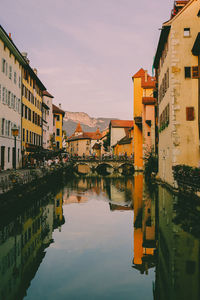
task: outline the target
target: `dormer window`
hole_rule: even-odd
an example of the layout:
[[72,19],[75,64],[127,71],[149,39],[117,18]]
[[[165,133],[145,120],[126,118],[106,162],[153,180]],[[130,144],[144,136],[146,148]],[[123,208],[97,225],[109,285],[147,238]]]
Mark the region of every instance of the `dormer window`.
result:
[[190,28],[184,28],[184,37],[190,37]]

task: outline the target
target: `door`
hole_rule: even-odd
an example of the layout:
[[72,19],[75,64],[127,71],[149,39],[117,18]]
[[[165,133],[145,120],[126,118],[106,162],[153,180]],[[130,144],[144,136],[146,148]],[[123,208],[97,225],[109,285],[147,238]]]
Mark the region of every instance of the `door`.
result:
[[1,170],[4,170],[5,166],[5,146],[1,146]]

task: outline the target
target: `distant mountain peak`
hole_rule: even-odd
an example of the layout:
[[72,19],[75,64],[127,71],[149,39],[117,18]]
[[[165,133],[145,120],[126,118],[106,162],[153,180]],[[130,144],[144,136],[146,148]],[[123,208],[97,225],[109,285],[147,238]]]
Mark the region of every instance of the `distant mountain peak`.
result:
[[99,118],[90,117],[87,113],[83,112],[71,112],[67,111],[66,110],[65,115],[63,122],[63,129],[66,130],[67,135],[69,136],[73,134],[75,130],[78,123],[80,123],[81,127],[82,127],[83,131],[89,131],[87,132],[96,131],[98,127],[100,130],[101,131],[105,130],[109,125],[110,121],[111,120],[115,118],[109,118],[97,117]]

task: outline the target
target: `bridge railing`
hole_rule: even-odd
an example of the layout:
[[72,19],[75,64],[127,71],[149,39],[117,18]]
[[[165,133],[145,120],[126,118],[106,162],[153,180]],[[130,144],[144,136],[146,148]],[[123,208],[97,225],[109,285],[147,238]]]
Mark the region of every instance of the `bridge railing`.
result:
[[79,157],[72,157],[74,158],[70,158],[69,161],[75,162],[79,161],[77,162],[125,162],[134,163],[134,159],[129,157],[91,157],[87,158]]

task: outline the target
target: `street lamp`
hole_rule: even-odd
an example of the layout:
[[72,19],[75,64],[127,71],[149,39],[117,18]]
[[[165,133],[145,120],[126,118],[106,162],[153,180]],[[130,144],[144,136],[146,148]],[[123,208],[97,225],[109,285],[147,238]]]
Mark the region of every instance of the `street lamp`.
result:
[[16,126],[15,124],[14,127],[10,130],[12,131],[12,135],[14,138],[14,146],[13,161],[13,166],[15,170],[16,168],[16,138],[19,134],[19,130]]

